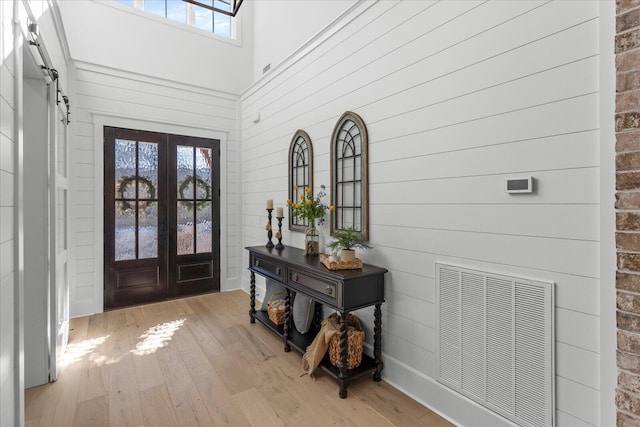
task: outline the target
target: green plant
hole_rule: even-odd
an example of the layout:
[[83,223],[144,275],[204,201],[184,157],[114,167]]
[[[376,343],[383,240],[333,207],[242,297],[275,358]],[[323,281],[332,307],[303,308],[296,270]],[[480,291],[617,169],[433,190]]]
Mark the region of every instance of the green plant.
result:
[[368,249],[373,248],[362,238],[362,234],[351,227],[344,229],[336,230],[333,235],[334,241],[329,244],[332,249],[342,248],[344,250],[349,250],[357,248],[362,249]]

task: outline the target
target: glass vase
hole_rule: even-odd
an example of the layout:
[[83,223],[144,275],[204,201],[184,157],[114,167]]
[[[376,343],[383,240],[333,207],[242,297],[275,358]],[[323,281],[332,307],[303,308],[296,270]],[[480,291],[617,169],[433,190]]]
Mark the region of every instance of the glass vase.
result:
[[303,255],[319,255],[319,230],[315,225],[315,221],[311,221],[309,225],[305,230],[305,245]]

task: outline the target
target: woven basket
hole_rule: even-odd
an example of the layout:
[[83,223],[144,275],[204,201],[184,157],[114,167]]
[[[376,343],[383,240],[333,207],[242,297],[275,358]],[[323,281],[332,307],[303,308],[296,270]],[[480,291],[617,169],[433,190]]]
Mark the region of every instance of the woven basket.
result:
[[[361,365],[365,335],[359,320],[354,314],[348,314],[347,320],[348,330],[348,344],[347,369],[353,369]],[[331,363],[338,368],[341,362],[340,345],[340,334],[336,334],[330,339],[328,351]],[[340,316],[337,312],[331,315],[336,316],[339,324],[339,320]]]
[[269,318],[274,324],[279,325],[283,325],[285,321],[285,302],[283,298],[275,299],[273,297],[280,296],[284,296],[284,292],[279,292],[271,295],[268,302],[267,306],[267,310]]

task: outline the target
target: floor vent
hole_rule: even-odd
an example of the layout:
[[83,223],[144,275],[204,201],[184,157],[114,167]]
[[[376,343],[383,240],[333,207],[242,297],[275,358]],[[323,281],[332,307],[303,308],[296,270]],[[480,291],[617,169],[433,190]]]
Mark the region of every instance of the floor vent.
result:
[[554,370],[553,283],[548,283],[490,273],[436,263],[436,375],[438,381],[519,425],[532,427],[553,426],[555,418],[554,393]]

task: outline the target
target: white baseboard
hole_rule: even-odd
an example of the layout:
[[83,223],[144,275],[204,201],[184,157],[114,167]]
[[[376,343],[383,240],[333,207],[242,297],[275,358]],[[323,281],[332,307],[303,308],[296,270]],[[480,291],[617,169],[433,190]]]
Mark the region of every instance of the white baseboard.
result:
[[513,423],[498,415],[482,407],[476,403],[440,384],[434,379],[394,358],[383,353],[384,369],[382,373],[383,380],[455,425],[479,427],[515,427]]
[[97,313],[101,313],[104,311],[101,304],[96,300],[92,299],[86,299],[82,300],[75,300],[70,306],[70,318],[74,318],[92,315]]

